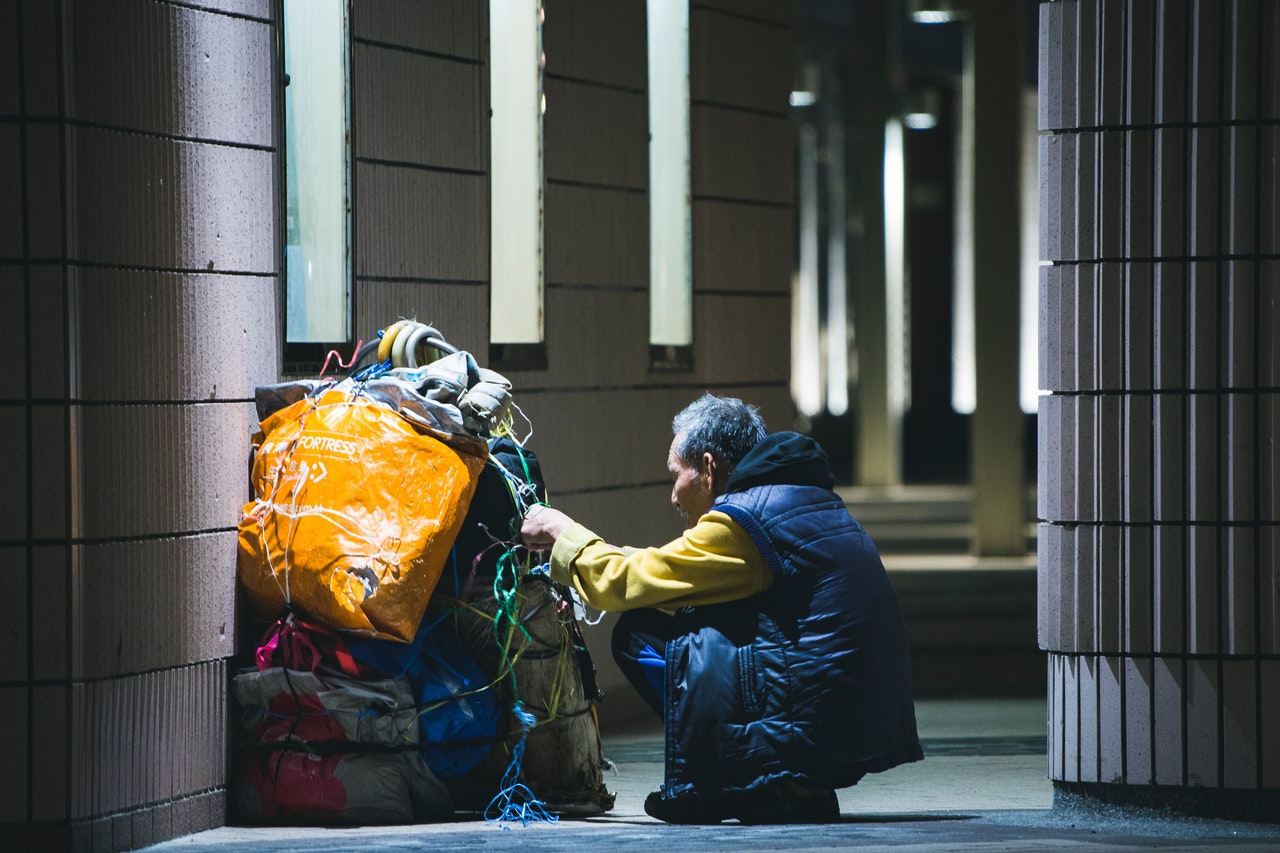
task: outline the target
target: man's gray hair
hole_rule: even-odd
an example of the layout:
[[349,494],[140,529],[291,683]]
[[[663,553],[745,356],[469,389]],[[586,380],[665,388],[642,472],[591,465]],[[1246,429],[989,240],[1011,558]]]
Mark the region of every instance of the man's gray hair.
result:
[[731,397],[717,397],[708,393],[692,403],[673,418],[672,427],[674,435],[678,437],[675,454],[685,463],[693,465],[706,451],[731,471],[746,454],[767,435],[766,427],[757,407]]

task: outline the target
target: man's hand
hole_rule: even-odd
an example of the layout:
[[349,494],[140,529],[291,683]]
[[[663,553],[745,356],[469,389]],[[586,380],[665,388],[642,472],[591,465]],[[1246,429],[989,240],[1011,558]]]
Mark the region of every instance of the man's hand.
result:
[[521,529],[521,536],[526,546],[532,551],[550,551],[565,528],[574,522],[564,513],[548,506],[537,504],[529,508],[523,519]]

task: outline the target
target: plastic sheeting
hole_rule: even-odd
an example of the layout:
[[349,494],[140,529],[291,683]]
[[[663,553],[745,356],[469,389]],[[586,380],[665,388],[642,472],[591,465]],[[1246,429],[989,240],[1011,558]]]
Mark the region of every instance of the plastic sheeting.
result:
[[257,748],[245,750],[240,757],[237,808],[242,819],[267,822],[380,823],[438,820],[453,815],[448,788],[428,770],[414,746],[418,740],[417,712],[410,687],[406,679],[349,679],[336,674],[273,667],[239,674],[233,680],[234,697],[245,710],[242,725],[256,740]]
[[411,644],[373,640],[355,640],[349,646],[351,657],[368,667],[395,676],[407,678],[417,703],[423,759],[437,777],[447,780],[461,777],[482,760],[499,738],[497,732],[500,713],[496,696],[476,662],[450,629],[436,631],[425,621]]
[[462,431],[444,432],[368,396],[364,385],[347,383],[300,398],[264,418],[251,476],[256,499],[245,505],[239,532],[238,576],[256,613],[269,618],[289,606],[328,627],[386,639],[412,641],[465,514],[488,452],[484,442]]

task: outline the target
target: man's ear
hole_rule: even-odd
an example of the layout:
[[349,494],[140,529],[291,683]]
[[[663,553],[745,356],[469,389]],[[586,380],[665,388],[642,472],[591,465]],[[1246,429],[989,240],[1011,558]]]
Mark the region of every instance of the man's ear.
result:
[[714,472],[717,466],[714,456],[709,452],[704,452],[699,459],[699,473],[709,477],[714,476]]
[[704,452],[701,460],[703,473],[707,476],[709,485],[714,496],[718,496],[723,493],[724,488],[727,477],[727,469],[719,463],[710,452]]

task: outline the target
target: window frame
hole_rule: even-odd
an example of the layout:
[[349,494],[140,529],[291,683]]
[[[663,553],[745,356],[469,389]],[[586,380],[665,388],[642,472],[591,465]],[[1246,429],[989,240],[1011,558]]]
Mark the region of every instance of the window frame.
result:
[[[692,162],[693,158],[692,132],[691,41],[692,8],[689,0],[646,0],[646,98],[649,134],[648,155],[649,182],[648,190],[649,260],[648,302],[649,318],[647,333],[650,371],[659,372],[694,370],[694,349],[696,330],[696,315],[694,277],[693,202]],[[654,201],[654,151],[662,145],[655,146],[654,122],[655,66],[662,67],[661,63],[655,63],[654,36],[655,3],[678,2],[684,5],[683,31],[684,41],[683,87],[680,98],[683,108],[682,122],[683,138],[683,192],[678,194],[682,198],[683,250],[682,284],[684,289],[688,341],[684,342],[655,342],[655,317],[664,306],[656,303],[655,274],[656,245],[654,239],[655,206]]]
[[[496,370],[545,370],[547,366],[547,286],[545,260],[546,232],[546,204],[545,111],[546,107],[544,38],[545,12],[542,0],[514,0],[531,6],[518,12],[529,12],[536,23],[534,54],[537,58],[537,77],[535,82],[536,138],[533,148],[535,153],[537,197],[533,207],[536,219],[534,295],[531,301],[536,301],[536,341],[495,339],[495,304],[499,298],[495,268],[507,269],[507,265],[498,263],[498,218],[494,214],[500,205],[496,195],[494,140],[506,140],[507,132],[494,130],[495,116],[500,123],[507,119],[492,107],[500,99],[495,97],[494,24],[499,11],[507,12],[500,0],[488,0],[488,95],[490,104],[488,173],[489,183],[489,222],[488,341],[488,364]],[[520,80],[522,90],[528,80]]]
[[355,330],[359,328],[356,263],[357,225],[357,188],[356,135],[352,96],[356,71],[354,60],[354,0],[341,0],[345,19],[344,71],[345,83],[345,114],[346,222],[345,273],[347,289],[346,339],[330,341],[290,341],[289,336],[289,287],[287,249],[289,184],[288,171],[286,88],[288,84],[285,51],[285,0],[272,0],[274,31],[275,128],[273,138],[275,149],[274,187],[278,210],[275,231],[275,247],[278,281],[278,339],[281,343],[281,375],[312,375],[321,371],[329,352],[334,351],[350,356],[356,337]]

